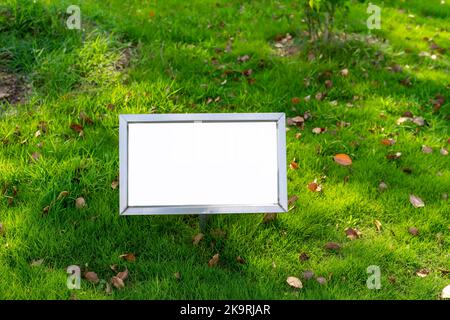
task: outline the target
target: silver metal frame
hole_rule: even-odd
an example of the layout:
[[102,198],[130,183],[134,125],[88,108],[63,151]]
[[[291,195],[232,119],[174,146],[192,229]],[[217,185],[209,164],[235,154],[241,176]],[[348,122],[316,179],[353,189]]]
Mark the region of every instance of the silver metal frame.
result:
[[[207,214],[236,213],[287,212],[287,191],[286,168],[286,146],[285,113],[235,113],[207,114],[127,114],[119,115],[119,149],[120,171],[120,215],[134,215],[145,214],[149,215],[168,214]],[[182,206],[178,205],[172,206],[128,206],[128,123],[135,123],[160,122],[261,122],[264,121],[277,122],[278,195],[278,203],[270,204],[264,206],[251,204],[247,205],[194,205]]]

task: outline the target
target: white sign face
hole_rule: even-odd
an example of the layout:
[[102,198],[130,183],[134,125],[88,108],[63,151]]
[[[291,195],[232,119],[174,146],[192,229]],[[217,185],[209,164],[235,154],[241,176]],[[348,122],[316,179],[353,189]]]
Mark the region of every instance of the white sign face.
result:
[[[284,126],[284,114],[170,114],[166,115],[120,115],[120,166],[121,214],[166,214],[264,212],[277,212],[286,211],[285,131]],[[280,134],[280,117],[283,123]]]

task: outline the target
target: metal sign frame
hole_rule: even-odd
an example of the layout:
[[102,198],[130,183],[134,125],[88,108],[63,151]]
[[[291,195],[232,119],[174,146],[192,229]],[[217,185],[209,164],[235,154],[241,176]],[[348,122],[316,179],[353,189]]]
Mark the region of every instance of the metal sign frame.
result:
[[[119,115],[119,150],[120,172],[120,215],[147,215],[170,214],[207,214],[236,213],[287,212],[287,191],[286,168],[286,140],[285,117],[285,113],[232,113],[210,114],[205,113],[203,114],[125,114]],[[278,178],[278,203],[263,205],[254,204],[242,205],[191,205],[157,206],[128,206],[128,199],[128,125],[134,123],[168,122],[168,123],[187,122],[268,122],[276,122],[277,130],[277,156]]]

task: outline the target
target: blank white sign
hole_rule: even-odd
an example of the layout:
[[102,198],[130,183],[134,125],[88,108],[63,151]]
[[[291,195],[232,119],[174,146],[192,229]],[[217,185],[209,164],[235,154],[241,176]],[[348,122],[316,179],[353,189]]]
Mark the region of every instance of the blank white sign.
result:
[[278,203],[277,123],[273,121],[257,122],[230,121],[226,122],[160,122],[128,123],[128,207],[209,205],[273,205]]

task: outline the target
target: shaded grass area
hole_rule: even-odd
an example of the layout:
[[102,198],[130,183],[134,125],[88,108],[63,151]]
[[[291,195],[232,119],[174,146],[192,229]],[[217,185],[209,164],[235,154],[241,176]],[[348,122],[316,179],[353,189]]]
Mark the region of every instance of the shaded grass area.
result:
[[[435,299],[450,279],[441,270],[449,267],[450,202],[441,196],[450,190],[450,158],[439,153],[439,148],[448,147],[448,101],[436,113],[430,100],[437,94],[446,95],[450,84],[448,50],[433,59],[418,54],[429,50],[429,38],[442,48],[449,48],[449,5],[439,1],[399,3],[387,0],[382,6],[382,30],[376,30],[373,42],[352,34],[367,35],[365,5],[355,2],[347,15],[339,17],[338,30],[352,40],[340,41],[326,48],[316,48],[303,37],[299,2],[265,2],[233,1],[180,2],[112,1],[108,2],[80,1],[83,31],[65,29],[67,1],[57,5],[6,0],[0,10],[1,67],[26,76],[34,91],[25,105],[7,106],[0,119],[0,220],[6,230],[0,238],[0,299],[69,299],[65,269],[72,263],[96,272],[105,281],[113,275],[110,264],[131,272],[125,288],[107,296],[102,285],[95,286],[84,280],[76,295],[79,299],[372,299]],[[211,228],[225,231],[208,233],[198,247],[191,244],[191,237],[199,232],[197,216],[118,217],[118,190],[110,188],[118,173],[118,115],[124,113],[243,112],[285,112],[290,117],[309,111],[314,115],[302,131],[293,127],[287,132],[287,159],[298,161],[299,170],[288,170],[288,193],[299,197],[293,209],[270,224],[262,224],[261,214],[213,216]],[[329,280],[322,286],[314,280],[305,281],[302,291],[291,290],[285,282],[287,276],[300,276],[305,269]],[[292,34],[299,53],[280,58],[274,45],[276,35]],[[368,290],[366,268],[371,265],[381,266],[382,290]],[[426,126],[394,123],[406,110],[426,119]],[[354,159],[351,169],[336,166],[331,156],[344,152]],[[350,242],[343,231],[350,226],[362,230],[363,238]],[[323,176],[323,193],[312,193],[306,187],[308,183]],[[423,198],[426,208],[414,209],[407,199],[411,192]],[[334,254],[323,249],[328,241],[339,242],[343,248]],[[208,268],[207,263],[214,253],[221,253],[218,267]],[[136,262],[126,262],[118,256],[129,251],[137,255]],[[331,71],[332,88],[325,88],[323,72]],[[83,138],[69,127],[74,123],[83,123]],[[88,207],[76,209],[73,201],[84,196]],[[124,69],[122,59],[126,50],[132,50],[128,68]],[[392,137],[397,143],[389,147],[380,144],[381,138]],[[90,126],[78,117],[83,111],[95,122]],[[400,160],[388,161],[385,154],[402,152]],[[431,271],[424,279],[414,275],[422,267]],[[312,134],[313,127],[327,127],[325,134]],[[433,154],[421,153],[422,144],[434,148]],[[386,68],[401,64],[402,71],[394,74]],[[390,188],[380,193],[378,185],[383,179]],[[415,237],[407,232],[412,225],[421,231]],[[327,92],[325,100],[315,100],[316,92]],[[306,252],[311,259],[300,262],[299,253]],[[412,86],[406,87],[399,82],[409,76]],[[372,222],[376,219],[383,223],[379,233]],[[43,216],[42,209],[54,201],[54,206]],[[40,266],[31,266],[32,260],[45,259]],[[349,77],[339,75],[342,68],[349,68]],[[243,266],[235,260],[238,254],[247,261]],[[69,191],[68,197],[56,200],[63,190]],[[249,55],[249,61],[238,62],[241,55]],[[302,98],[299,104],[292,103],[293,96]],[[180,272],[182,281],[177,281],[173,273]],[[351,124],[343,128],[337,124],[343,121]],[[251,69],[252,73],[247,77],[242,72]]]

